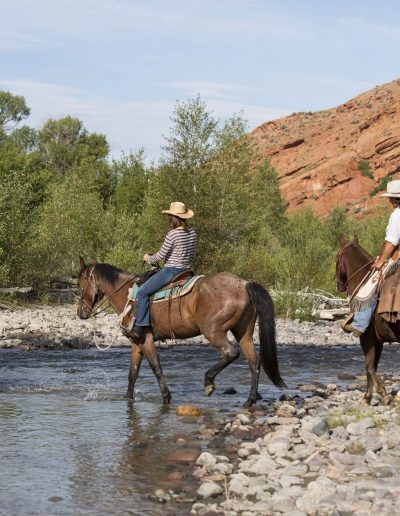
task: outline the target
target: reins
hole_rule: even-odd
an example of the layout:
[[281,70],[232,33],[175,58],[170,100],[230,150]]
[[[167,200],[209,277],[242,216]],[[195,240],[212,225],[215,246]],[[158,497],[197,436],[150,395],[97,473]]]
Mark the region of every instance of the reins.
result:
[[[82,302],[90,309],[89,318],[93,317],[93,331],[94,341],[96,346],[99,351],[105,351],[109,349],[114,343],[118,337],[118,333],[110,344],[104,347],[101,347],[96,336],[97,327],[96,318],[100,313],[105,312],[108,308],[112,306],[110,299],[122,288],[136,277],[134,276],[129,278],[116,288],[110,295],[106,296],[104,292],[98,293],[96,282],[93,272],[95,268],[94,264],[88,276],[88,281],[86,286],[80,298]],[[99,299],[92,306],[84,300],[84,295],[90,283],[94,289],[95,295],[100,295]]]
[[[375,258],[374,258],[368,262],[363,266],[358,269],[352,274],[349,277],[345,283],[346,289],[348,285],[348,284],[353,277],[355,276],[365,268],[375,262]],[[364,277],[356,288],[356,290],[359,288],[365,279],[367,275]]]
[[[343,285],[348,293],[348,287],[350,280],[367,267],[374,263],[376,258],[373,258],[365,264],[359,268],[348,277],[347,277],[345,282],[343,282]],[[337,260],[338,266],[338,271],[340,275],[343,275],[344,263],[344,258],[345,252],[349,247],[352,243],[349,243],[342,248],[340,252]],[[352,295],[359,289],[365,280],[368,276],[368,272],[362,279],[355,289]]]

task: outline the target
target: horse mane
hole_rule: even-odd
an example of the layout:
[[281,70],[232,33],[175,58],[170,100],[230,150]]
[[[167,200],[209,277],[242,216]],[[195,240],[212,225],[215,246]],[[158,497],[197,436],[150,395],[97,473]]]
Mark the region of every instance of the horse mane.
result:
[[348,277],[345,268],[345,256],[347,251],[349,250],[352,252],[353,256],[357,255],[358,259],[365,260],[365,263],[369,263],[373,261],[372,255],[362,247],[359,245],[358,240],[354,240],[344,244],[339,250],[336,257],[336,273],[337,291],[345,291],[348,280]]
[[116,267],[107,263],[96,263],[94,267],[96,274],[100,280],[107,282],[112,285],[115,285],[117,281],[120,274],[124,274],[132,277],[133,278],[138,275],[138,274]]

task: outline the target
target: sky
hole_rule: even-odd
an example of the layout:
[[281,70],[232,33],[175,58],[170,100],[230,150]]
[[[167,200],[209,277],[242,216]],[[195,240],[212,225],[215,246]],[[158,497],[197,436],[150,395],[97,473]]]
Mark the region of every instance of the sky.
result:
[[114,158],[144,148],[148,163],[158,161],[172,124],[170,119],[177,101],[184,101],[199,94],[215,117],[222,121],[241,112],[250,130],[267,121],[298,111],[316,111],[333,107],[375,86],[399,78],[400,4],[397,0],[164,0],[0,0],[0,89],[24,96],[31,111],[27,124],[38,128],[48,119],[69,115],[79,118],[88,130],[106,134]]

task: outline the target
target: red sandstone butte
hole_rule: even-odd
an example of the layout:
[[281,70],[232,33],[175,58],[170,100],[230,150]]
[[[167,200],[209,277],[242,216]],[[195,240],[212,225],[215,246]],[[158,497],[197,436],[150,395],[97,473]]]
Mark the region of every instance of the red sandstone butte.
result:
[[341,205],[346,207],[350,213],[360,216],[374,210],[376,206],[383,203],[379,199],[379,192],[371,195],[371,191],[378,186],[383,178],[398,179],[400,170],[400,80],[376,87],[337,107],[319,112],[300,112],[275,120],[267,122],[250,132],[257,144],[261,157],[268,157],[278,174],[282,193],[288,204],[288,210],[291,212],[311,205],[319,216],[323,216],[336,206]]

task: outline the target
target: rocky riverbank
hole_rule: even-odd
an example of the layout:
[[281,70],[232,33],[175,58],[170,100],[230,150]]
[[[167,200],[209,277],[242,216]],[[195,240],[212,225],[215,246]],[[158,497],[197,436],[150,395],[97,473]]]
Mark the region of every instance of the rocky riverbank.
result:
[[[0,348],[18,348],[26,350],[39,349],[80,348],[94,346],[96,342],[103,347],[112,343],[113,346],[126,346],[130,343],[118,330],[119,321],[116,314],[102,314],[95,319],[80,320],[76,314],[76,307],[72,305],[63,305],[59,306],[33,306],[0,310]],[[277,319],[277,339],[279,344],[341,345],[356,344],[359,340],[342,332],[337,321],[301,322],[297,320]],[[207,340],[201,336],[194,339],[187,339],[184,343],[207,344]],[[159,345],[166,346],[174,344],[173,340]]]
[[[202,429],[203,438],[208,439],[212,432],[219,440],[218,450],[225,450],[224,454],[203,452],[197,459],[193,474],[201,483],[190,513],[202,516],[216,514],[231,516],[245,516],[279,514],[288,514],[292,516],[357,514],[362,515],[391,515],[400,514],[400,410],[396,400],[391,407],[381,406],[375,397],[371,407],[362,403],[366,377],[359,377],[358,381],[347,386],[347,390],[339,390],[335,384],[324,386],[304,386],[299,390],[310,391],[308,397],[286,397],[266,410],[258,407],[253,412],[243,411],[232,418],[221,420],[218,428]],[[400,376],[385,379],[386,388],[399,402]],[[208,447],[212,452],[212,441]]]

